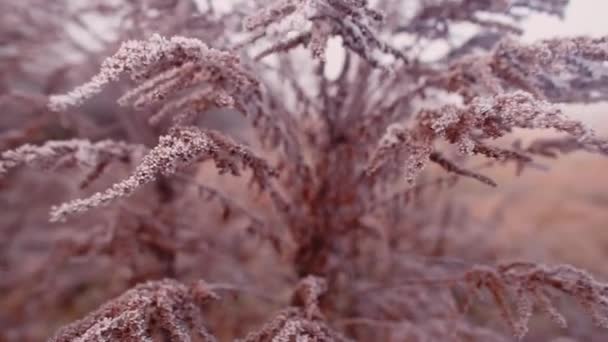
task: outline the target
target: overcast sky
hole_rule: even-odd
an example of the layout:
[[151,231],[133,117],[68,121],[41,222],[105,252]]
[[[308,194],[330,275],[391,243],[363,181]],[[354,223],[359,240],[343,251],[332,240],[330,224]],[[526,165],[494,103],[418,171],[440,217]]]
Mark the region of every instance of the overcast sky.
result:
[[546,16],[535,15],[527,21],[525,26],[526,32],[524,39],[529,40],[559,36],[591,35],[596,36],[608,35],[608,0],[570,0],[570,4],[567,10],[565,20],[561,21],[557,18]]

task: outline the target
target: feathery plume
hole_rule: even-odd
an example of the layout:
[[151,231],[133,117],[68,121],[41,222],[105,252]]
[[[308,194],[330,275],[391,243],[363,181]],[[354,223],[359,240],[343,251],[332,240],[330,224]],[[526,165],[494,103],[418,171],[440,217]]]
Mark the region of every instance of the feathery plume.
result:
[[[514,262],[499,265],[495,268],[478,266],[467,272],[464,279],[471,289],[471,294],[480,289],[487,289],[492,295],[501,312],[502,317],[510,326],[517,338],[523,338],[527,332],[527,325],[533,308],[537,307],[548,313],[551,318],[561,327],[567,326],[565,320],[552,303],[550,299],[553,293],[558,292],[574,298],[591,316],[596,324],[601,327],[608,328],[608,285],[597,281],[586,272],[568,265],[549,266],[523,262]],[[512,311],[509,299],[514,297],[516,304],[516,316]]]
[[204,281],[199,281],[187,286],[177,281],[168,279],[140,284],[104,305],[84,318],[60,329],[49,341],[54,342],[116,341],[153,341],[154,329],[159,329],[169,335],[172,341],[190,341],[192,331],[205,342],[215,342],[216,340],[202,325],[202,316],[199,306],[210,300],[219,298]]
[[321,0],[279,0],[246,18],[244,26],[248,30],[261,32],[256,35],[257,39],[266,36],[272,41],[274,37],[283,37],[289,34],[293,34],[292,38],[275,42],[258,56],[262,57],[277,52],[292,50],[295,46],[303,45],[308,46],[315,58],[324,59],[325,46],[330,36],[341,36],[345,47],[351,50],[372,65],[377,67],[382,66],[377,54],[386,54],[403,61],[408,62],[403,53],[379,39],[376,28],[383,20],[383,14],[369,7],[367,1]]
[[110,140],[106,140],[97,142],[91,142],[87,140],[73,139],[74,140],[56,141],[47,141],[42,146],[37,146],[29,144],[23,145],[13,150],[4,151],[0,155],[0,176],[6,174],[9,170],[24,165],[39,168],[44,170],[68,167],[77,166],[95,169],[108,163],[114,160],[119,161],[127,162],[138,158],[145,150],[144,146]]
[[372,157],[368,171],[372,175],[377,174],[382,168],[387,169],[394,168],[395,162],[405,162],[406,178],[411,182],[422,169],[435,150],[434,141],[441,139],[457,146],[460,153],[465,155],[482,154],[494,159],[508,157],[507,153],[490,148],[482,143],[483,140],[500,138],[515,128],[534,129],[544,129],[551,128],[570,135],[589,150],[601,153],[608,151],[608,141],[596,137],[594,131],[577,121],[569,120],[558,107],[543,100],[539,100],[530,94],[522,91],[496,95],[492,97],[478,97],[465,107],[448,105],[436,110],[423,110],[418,113],[413,128],[408,128],[398,125],[391,126]]
[[57,111],[65,110],[70,107],[79,105],[101,91],[108,83],[117,81],[123,72],[129,74],[133,80],[147,82],[121,99],[121,103],[127,103],[130,98],[137,98],[136,103],[140,106],[144,103],[151,102],[155,99],[162,99],[170,93],[192,84],[204,81],[217,88],[221,88],[234,95],[241,95],[249,91],[256,83],[239,65],[240,61],[236,55],[211,48],[199,40],[177,36],[168,39],[157,34],[144,41],[131,40],[122,44],[116,54],[104,61],[99,72],[90,81],[63,95],[51,95],[49,107]]
[[263,189],[266,185],[269,178],[276,175],[275,171],[264,161],[256,157],[246,148],[233,142],[217,132],[204,131],[195,127],[175,127],[170,130],[169,134],[161,137],[158,144],[145,156],[132,175],[103,192],[99,192],[88,198],[74,200],[60,205],[51,209],[51,221],[63,221],[67,216],[89,210],[93,208],[106,205],[118,198],[129,196],[140,187],[155,180],[160,175],[170,175],[200,160],[213,159],[220,172],[229,172],[235,175],[239,175],[240,163],[246,168],[253,170],[255,180]]

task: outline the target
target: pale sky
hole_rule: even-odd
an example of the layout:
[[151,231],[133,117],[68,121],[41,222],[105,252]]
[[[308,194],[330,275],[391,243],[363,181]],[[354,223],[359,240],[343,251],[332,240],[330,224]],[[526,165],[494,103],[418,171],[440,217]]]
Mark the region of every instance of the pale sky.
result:
[[558,18],[546,16],[536,15],[528,19],[525,24],[526,33],[523,38],[527,41],[531,41],[551,37],[560,37],[582,35],[588,35],[597,36],[608,35],[608,21],[607,17],[608,11],[608,0],[571,0],[564,21],[560,21]]

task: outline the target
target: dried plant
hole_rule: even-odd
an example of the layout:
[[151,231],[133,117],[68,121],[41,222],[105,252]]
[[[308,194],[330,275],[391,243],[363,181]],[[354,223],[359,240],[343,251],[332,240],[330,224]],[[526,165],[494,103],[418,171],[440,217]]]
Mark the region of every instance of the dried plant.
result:
[[[433,144],[439,137],[457,146],[459,152],[465,155],[480,154],[497,159],[505,159],[518,156],[508,152],[499,152],[483,143],[482,140],[499,138],[510,132],[515,128],[540,129],[550,128],[569,134],[579,142],[582,148],[603,153],[608,152],[608,143],[604,140],[596,138],[594,132],[579,122],[568,120],[557,107],[524,92],[517,92],[497,95],[491,98],[475,98],[464,108],[448,105],[435,110],[423,110],[416,115],[414,127],[407,129],[397,124],[390,127],[373,157],[370,173],[377,173],[384,161],[392,161],[404,159],[399,155],[405,155],[406,176],[411,183],[429,159],[442,165],[445,169],[469,176],[471,175],[448,166],[444,159],[432,154],[434,151]],[[492,183],[481,178],[482,182]]]
[[75,165],[87,167],[96,170],[103,169],[105,165],[113,160],[124,161],[128,161],[140,154],[145,148],[144,146],[132,145],[116,141],[108,140],[93,143],[85,140],[71,140],[69,141],[49,141],[42,146],[24,145],[14,150],[5,151],[1,156],[0,170],[0,174],[4,174],[14,168],[25,165],[36,166],[42,169],[58,168],[63,167],[72,167]]
[[[598,282],[586,272],[567,265],[552,267],[530,263],[510,263],[501,265],[495,269],[479,266],[468,272],[464,277],[467,284],[471,287],[472,293],[478,290],[487,289],[500,309],[503,319],[508,322],[517,337],[522,338],[526,335],[530,318],[535,308],[544,312],[558,325],[566,329],[567,323],[564,317],[553,304],[551,298],[556,295],[550,291],[558,291],[575,299],[587,310],[597,325],[605,328],[608,323],[607,288],[605,284]],[[515,296],[516,310],[516,316],[512,311],[508,299],[510,295]]]
[[160,175],[170,175],[190,164],[200,160],[213,159],[220,173],[229,172],[234,175],[240,175],[240,163],[243,168],[250,168],[253,172],[254,179],[259,186],[264,188],[269,180],[276,173],[263,160],[256,157],[247,149],[231,141],[218,132],[205,132],[195,127],[176,127],[167,135],[160,138],[159,144],[146,155],[132,176],[114,185],[103,193],[97,193],[89,198],[71,201],[53,209],[51,215],[51,221],[58,221],[68,215],[80,212],[106,204],[113,200],[130,195],[140,187],[155,180]]
[[63,328],[50,341],[58,342],[65,341],[97,341],[110,340],[133,341],[152,341],[155,327],[168,335],[170,339],[181,341],[189,340],[189,330],[195,330],[204,341],[216,341],[202,325],[202,319],[198,306],[211,299],[218,299],[216,295],[210,290],[208,285],[200,281],[188,287],[174,280],[167,279],[154,282],[150,282],[139,285],[101,307],[84,319],[73,323]]
[[[567,328],[565,317],[572,311],[559,305],[558,298],[575,299],[599,327],[608,327],[607,285],[573,266],[499,262],[501,254],[488,237],[500,224],[501,208],[485,222],[472,213],[456,183],[466,177],[499,190],[500,183],[484,173],[486,167],[514,162],[519,172],[538,166],[538,157],[556,158],[575,150],[608,155],[608,141],[580,122],[568,117],[558,103],[593,103],[607,99],[608,38],[576,37],[520,44],[521,21],[533,12],[563,17],[567,0],[422,0],[414,1],[318,0],[234,1],[228,10],[217,1],[126,0],[75,5],[66,0],[50,4],[29,0],[22,2],[36,9],[29,13],[19,4],[0,4],[0,17],[10,14],[22,24],[14,31],[9,20],[0,23],[0,35],[15,51],[0,50],[0,104],[23,118],[0,121],[0,204],[12,209],[0,221],[0,313],[0,340],[23,341],[46,339],[59,327],[51,341],[206,341],[240,339],[244,341],[504,341],[529,338],[549,339],[567,332],[570,337],[591,340],[587,321],[577,320]],[[555,130],[561,137],[505,144],[516,130]],[[543,336],[530,319],[535,310],[545,312],[562,330]],[[487,294],[506,325],[483,319]],[[445,42],[449,51],[428,58],[424,53],[432,42]],[[33,58],[29,52],[54,51],[54,63]],[[457,39],[462,22],[476,29],[467,39]],[[74,24],[90,38],[78,38],[68,32]],[[95,31],[84,18],[99,20],[105,30]],[[489,162],[479,167],[470,163],[478,155]],[[38,10],[47,8],[50,14],[40,22]]]
[[323,279],[312,276],[308,276],[299,283],[293,296],[292,302],[298,306],[282,310],[271,321],[267,323],[258,331],[247,336],[242,342],[287,341],[295,340],[300,341],[350,341],[344,337],[323,322],[323,317],[319,308],[319,298],[326,290],[327,285]]
[[497,44],[493,51],[484,56],[464,56],[451,65],[449,73],[437,82],[447,89],[458,92],[468,100],[479,95],[500,93],[512,89],[520,89],[532,93],[538,98],[544,98],[559,102],[587,102],[604,100],[606,95],[601,79],[606,77],[603,64],[608,52],[608,42],[603,38],[576,37],[565,39],[552,39],[528,45],[521,44],[511,39],[506,39]]
[[374,28],[383,22],[383,14],[371,8],[367,1],[321,0],[285,0],[277,1],[246,18],[244,24],[245,28],[254,32],[256,41],[262,37],[281,37],[288,33],[294,36],[273,44],[256,57],[260,58],[278,52],[284,52],[301,45],[307,45],[315,58],[325,59],[325,51],[328,39],[335,35],[342,37],[345,46],[374,66],[381,65],[374,53],[379,52],[391,55],[396,58],[407,61],[403,53],[384,42],[380,39]]

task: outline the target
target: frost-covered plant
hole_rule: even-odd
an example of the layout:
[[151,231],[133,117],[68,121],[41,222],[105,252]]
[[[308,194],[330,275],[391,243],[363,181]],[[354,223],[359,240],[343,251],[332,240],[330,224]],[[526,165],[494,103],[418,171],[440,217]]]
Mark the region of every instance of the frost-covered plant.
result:
[[[87,169],[84,186],[57,194],[63,200],[51,209],[51,220],[59,233],[47,240],[49,259],[19,274],[15,244],[20,230],[7,228],[0,243],[6,247],[6,275],[0,286],[13,294],[24,288],[47,295],[36,305],[57,307],[83,289],[97,302],[132,288],[84,318],[58,331],[52,341],[155,340],[188,341],[243,337],[245,341],[330,341],[341,340],[500,341],[510,339],[499,329],[486,328],[471,312],[476,298],[489,294],[514,336],[524,338],[534,308],[544,310],[560,326],[566,325],[553,300],[558,293],[577,300],[598,325],[605,327],[608,319],[607,285],[570,266],[547,266],[531,263],[478,265],[492,255],[491,246],[483,246],[473,234],[481,224],[468,218],[446,189],[465,176],[496,188],[497,182],[465,162],[474,154],[495,162],[514,162],[523,170],[540,155],[553,157],[576,150],[608,154],[608,143],[583,124],[566,116],[554,102],[595,102],[607,98],[608,38],[562,38],[524,44],[517,41],[520,21],[532,11],[561,16],[568,1],[462,0],[421,0],[406,4],[395,0],[319,0],[237,1],[230,11],[219,10],[215,1],[165,1],[143,0],[98,4],[74,12],[68,3],[58,2],[76,23],[91,12],[102,18],[119,16],[115,42],[109,39],[102,54],[84,48],[83,55],[104,60],[88,81],[72,74],[40,94],[9,93],[5,99],[37,98],[35,109],[51,119],[34,127],[45,132],[42,138],[29,137],[32,126],[13,128],[9,145],[27,143],[0,153],[0,176],[19,184],[29,178],[14,171],[28,168],[57,171]],[[505,147],[497,141],[518,129],[552,129],[567,137]],[[20,340],[47,334],[21,322],[6,328],[8,340]],[[424,49],[436,41],[445,41],[451,50],[432,58],[423,57]],[[469,40],[458,40],[456,24],[464,22],[476,28]],[[226,120],[230,129],[210,129],[203,122]],[[332,43],[342,44],[343,60],[332,60]],[[433,163],[446,171],[436,178],[424,168]],[[205,302],[220,289],[231,294],[214,303]],[[82,61],[64,67],[65,72],[94,64]],[[71,39],[57,34],[44,48]],[[73,184],[71,177],[55,173],[64,184]],[[57,120],[64,131],[50,130]],[[12,4],[5,10],[23,14]],[[249,174],[249,185],[237,177]],[[259,328],[277,308],[275,317]],[[61,19],[49,23],[58,30]],[[245,119],[251,127],[239,130]],[[465,266],[456,271],[449,263]],[[23,227],[17,219],[10,226]]]

